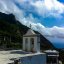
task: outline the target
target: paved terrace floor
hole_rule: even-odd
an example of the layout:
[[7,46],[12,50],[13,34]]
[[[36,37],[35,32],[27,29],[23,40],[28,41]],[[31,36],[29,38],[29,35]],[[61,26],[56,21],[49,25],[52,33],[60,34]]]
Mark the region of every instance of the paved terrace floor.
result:
[[14,59],[17,58],[22,57],[28,54],[27,52],[23,52],[22,50],[10,50],[6,51],[0,51],[0,64],[7,64],[13,62]]

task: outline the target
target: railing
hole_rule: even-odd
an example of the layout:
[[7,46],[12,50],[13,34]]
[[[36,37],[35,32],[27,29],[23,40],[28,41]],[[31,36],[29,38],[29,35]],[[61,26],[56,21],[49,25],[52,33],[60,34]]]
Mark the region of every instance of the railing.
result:
[[46,63],[49,64],[59,64],[57,63]]

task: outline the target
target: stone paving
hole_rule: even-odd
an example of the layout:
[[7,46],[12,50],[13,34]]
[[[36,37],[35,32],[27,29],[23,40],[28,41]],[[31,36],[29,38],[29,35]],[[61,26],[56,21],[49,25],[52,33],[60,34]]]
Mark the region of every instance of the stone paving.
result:
[[17,58],[21,57],[27,54],[28,53],[26,53],[21,50],[10,50],[6,51],[0,51],[0,64],[7,64],[13,62],[14,59]]

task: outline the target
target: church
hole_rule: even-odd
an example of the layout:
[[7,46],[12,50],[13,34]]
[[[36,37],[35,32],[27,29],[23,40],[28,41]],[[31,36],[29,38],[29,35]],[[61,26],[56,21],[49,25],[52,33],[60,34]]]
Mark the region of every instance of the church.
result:
[[[46,57],[43,58],[46,58],[46,62],[47,64],[58,64],[59,61],[58,58],[59,57],[59,52],[55,50],[53,50],[52,46],[50,43],[44,36],[41,36],[41,34],[31,29],[28,29],[27,33],[23,35],[23,50],[28,52],[34,52],[35,53],[41,52],[46,54]],[[44,50],[44,52],[41,51],[43,46],[44,47],[44,46],[47,47],[48,49]],[[51,45],[51,46],[48,47],[48,45],[47,44]],[[46,44],[47,46],[45,46]],[[51,47],[49,48],[49,47]],[[51,49],[50,49],[51,48]]]
[[31,52],[39,52],[40,50],[40,34],[30,29],[29,29],[25,35],[23,35],[23,50]]
[[26,32],[27,33],[23,35],[23,50],[25,51],[34,52],[38,52],[42,50],[44,50],[47,49],[45,50],[49,49],[53,49],[54,46],[51,44],[49,40],[48,40],[38,32],[31,29],[27,29],[29,30]]

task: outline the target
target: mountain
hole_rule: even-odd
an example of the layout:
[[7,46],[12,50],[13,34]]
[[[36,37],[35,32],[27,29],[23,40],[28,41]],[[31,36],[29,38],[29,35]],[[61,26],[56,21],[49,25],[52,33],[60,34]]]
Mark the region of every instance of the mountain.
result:
[[[12,14],[8,14],[0,13],[0,34],[6,37],[8,36],[10,38],[11,36],[11,41],[14,43],[22,43],[22,38],[23,34],[25,34],[29,28],[28,27],[23,25],[18,21],[16,20],[14,15]],[[44,36],[41,35],[41,43],[43,43],[42,49],[53,49],[54,47],[51,43],[51,42],[47,40]]]
[[[18,21],[16,20],[14,15],[12,14],[5,14],[0,12],[0,49],[6,48],[4,49],[8,48],[7,49],[13,48],[11,49],[16,48],[14,49],[22,48],[22,36],[26,33],[29,28],[28,27],[23,25]],[[56,49],[50,41],[46,39],[43,35],[39,34],[41,35],[41,40],[40,38],[41,42],[41,50],[50,49],[54,49],[58,50],[60,55],[60,59],[64,62],[64,51],[62,50]]]
[[[20,22],[16,20],[14,15],[12,14],[8,14],[8,15],[0,12],[0,47],[1,47],[5,48],[3,47],[7,48],[11,48],[9,47],[14,48],[21,48],[21,45],[20,45],[22,42],[22,37],[24,33],[25,33],[28,28],[20,23]],[[5,43],[5,47],[4,45]]]

